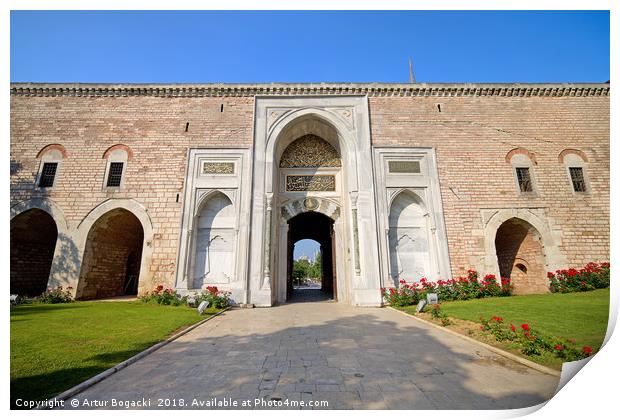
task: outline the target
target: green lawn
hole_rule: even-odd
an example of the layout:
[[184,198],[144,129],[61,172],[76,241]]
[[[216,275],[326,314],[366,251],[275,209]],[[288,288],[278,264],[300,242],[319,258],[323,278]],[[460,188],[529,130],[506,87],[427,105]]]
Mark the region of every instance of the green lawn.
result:
[[[494,316],[504,317],[504,323],[512,323],[518,326],[524,323],[529,324],[532,329],[549,336],[576,340],[576,345],[580,347],[587,345],[598,351],[606,333],[609,311],[610,293],[608,288],[593,291],[562,294],[549,294],[488,298],[465,301],[446,302],[441,304],[441,308],[448,316],[469,321],[479,322],[481,316],[487,318]],[[405,310],[410,313],[415,312],[415,307],[410,307]]]
[[[17,398],[32,400],[49,398],[121,362],[154,344],[167,338],[181,328],[192,324],[204,318],[196,310],[183,306],[175,307],[133,302],[77,302],[65,304],[25,304],[11,307],[10,321],[11,393],[11,406]],[[207,315],[219,311],[209,308]]]

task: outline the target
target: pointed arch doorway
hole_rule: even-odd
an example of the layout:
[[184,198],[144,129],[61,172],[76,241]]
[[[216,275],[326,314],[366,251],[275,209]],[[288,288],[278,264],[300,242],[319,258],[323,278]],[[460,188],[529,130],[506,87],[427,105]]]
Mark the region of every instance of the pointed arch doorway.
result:
[[[297,215],[288,221],[287,246],[287,263],[286,302],[337,300],[335,260],[335,244],[334,221],[330,218],[318,212],[309,211]],[[319,243],[320,247],[320,289],[305,288],[293,286],[298,275],[295,271],[294,250],[296,243],[304,239],[310,239]]]

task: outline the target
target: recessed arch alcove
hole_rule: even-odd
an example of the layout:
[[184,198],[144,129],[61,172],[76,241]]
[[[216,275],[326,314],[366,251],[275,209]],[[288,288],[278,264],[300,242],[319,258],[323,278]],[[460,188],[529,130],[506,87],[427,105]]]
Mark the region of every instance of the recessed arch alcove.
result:
[[430,277],[432,273],[431,249],[428,216],[423,200],[420,196],[409,190],[403,190],[396,195],[391,202],[390,211],[388,219],[389,225],[388,241],[390,254],[390,276],[395,288],[401,279],[410,283],[419,281],[422,277]]
[[540,240],[540,233],[530,223],[518,218],[511,218],[506,221],[498,228],[495,238],[495,244],[499,269],[501,277],[510,278],[514,287],[514,294],[544,293],[549,291],[548,282],[546,275],[544,250]]
[[10,293],[32,297],[37,296],[46,290],[52,266],[58,234],[58,228],[52,216],[44,210],[37,208],[31,208],[15,216],[10,222]]
[[205,195],[197,208],[194,226],[194,258],[191,270],[192,274],[190,289],[202,289],[205,285],[230,283],[234,276],[235,209],[231,199],[225,194],[217,190]]
[[141,221],[128,209],[118,207],[110,210],[98,217],[89,228],[86,239],[80,277],[76,294],[76,298],[85,300],[137,294],[141,270],[145,234]]

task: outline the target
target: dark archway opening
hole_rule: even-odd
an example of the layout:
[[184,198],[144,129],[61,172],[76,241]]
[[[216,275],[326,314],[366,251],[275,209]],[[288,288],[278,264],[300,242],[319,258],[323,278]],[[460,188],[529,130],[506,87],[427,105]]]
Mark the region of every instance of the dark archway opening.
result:
[[[306,212],[289,219],[288,240],[287,279],[287,301],[313,301],[337,299],[336,288],[336,279],[334,263],[334,239],[333,220],[323,214],[315,212]],[[294,288],[294,244],[303,239],[310,239],[320,243],[321,269],[320,288]]]
[[528,223],[520,219],[512,218],[503,223],[499,228],[496,234],[495,242],[500,273],[501,277],[510,278],[513,285],[515,294],[543,293],[548,291],[548,281],[546,277],[543,248],[538,238],[539,234],[535,228]]
[[142,225],[135,215],[124,209],[115,209],[103,215],[94,223],[89,232],[86,244],[77,296],[80,299],[85,300],[137,294],[144,235]]
[[11,220],[10,229],[10,244],[11,248],[10,259],[10,293],[32,297],[37,296],[46,290],[53,260],[58,233],[55,221],[47,212],[39,209],[31,209],[20,214]]

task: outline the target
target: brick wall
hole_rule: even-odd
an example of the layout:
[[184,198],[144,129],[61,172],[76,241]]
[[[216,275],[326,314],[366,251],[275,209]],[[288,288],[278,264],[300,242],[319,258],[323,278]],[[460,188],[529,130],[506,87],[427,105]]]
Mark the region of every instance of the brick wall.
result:
[[[185,178],[188,147],[211,147],[250,146],[252,142],[253,97],[227,98],[84,97],[25,97],[11,95],[11,204],[35,197],[46,196],[55,201],[63,210],[70,226],[75,227],[96,206],[109,198],[134,198],[148,209],[154,231],[152,264],[149,268],[153,282],[146,289],[160,283],[173,285],[177,253],[182,206],[183,184]],[[36,155],[42,148],[51,143],[59,143],[66,149],[68,156],[60,165],[55,186],[45,193],[35,189],[34,182],[39,165]],[[118,143],[130,146],[134,156],[127,164],[123,191],[106,193],[103,188],[106,161],[102,156],[108,148]]]
[[[438,169],[453,275],[461,275],[485,255],[482,236],[474,234],[482,228],[480,208],[543,207],[552,229],[561,231],[562,240],[560,248],[568,259],[568,264],[577,266],[587,262],[609,260],[609,97],[532,97],[469,96],[465,97],[369,97],[372,143],[376,146],[427,146],[436,148]],[[539,193],[533,197],[517,194],[512,166],[504,160],[508,152],[517,147],[525,148],[535,154],[537,165],[533,166]],[[588,156],[587,170],[591,180],[591,194],[574,195],[564,165],[558,161],[558,155],[566,148],[580,149]],[[440,113],[436,106],[442,104]]]
[[[393,97],[369,96],[371,138],[374,146],[435,146],[453,275],[463,274],[485,255],[480,210],[484,208],[520,207],[542,207],[551,226],[562,238],[560,248],[572,266],[609,258],[609,96],[536,96],[528,97],[472,96],[439,97],[435,96]],[[153,224],[152,262],[148,268],[152,282],[146,288],[162,283],[173,285],[175,273],[188,147],[250,147],[252,143],[254,100],[251,96],[220,97],[86,96],[29,96],[11,95],[11,203],[45,195],[54,200],[64,211],[71,228],[75,228],[92,209],[108,198],[134,198],[146,207]],[[517,146],[529,150],[537,158],[534,172],[538,194],[527,198],[517,193],[511,165],[505,161],[506,154]],[[53,142],[63,145],[68,155],[61,164],[55,187],[43,193],[33,185],[39,163],[37,152]],[[106,192],[103,187],[106,164],[103,154],[109,147],[120,143],[129,147],[134,155],[127,165],[124,189],[118,192]],[[582,150],[588,158],[587,168],[592,192],[578,196],[573,193],[563,164],[559,162],[558,155],[566,148]]]

